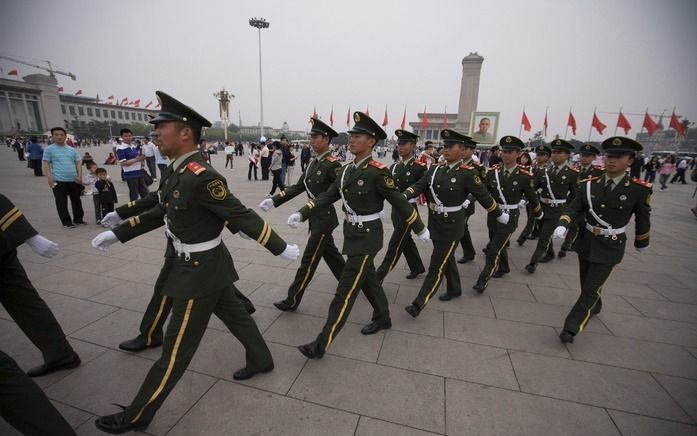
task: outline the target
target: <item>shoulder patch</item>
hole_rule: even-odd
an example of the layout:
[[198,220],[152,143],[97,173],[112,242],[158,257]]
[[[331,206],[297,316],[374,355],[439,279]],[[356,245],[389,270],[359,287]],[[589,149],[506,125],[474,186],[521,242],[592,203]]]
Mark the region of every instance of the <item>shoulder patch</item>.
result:
[[598,165],[594,165],[594,168],[600,170],[605,171],[605,170],[604,166]]
[[328,161],[329,162],[334,162],[338,160],[334,157],[330,155],[326,155],[328,156],[325,156],[324,160]]
[[460,163],[459,168],[464,169],[466,169],[471,170],[475,168],[472,166],[467,165],[463,164],[461,164]]
[[206,171],[206,168],[197,162],[191,162],[186,165],[187,169],[188,169],[195,174],[198,175],[203,172]]
[[636,184],[643,186],[647,188],[652,188],[652,183],[644,181],[644,180],[636,178],[632,178],[631,181]]
[[499,169],[501,166],[501,164],[496,164],[492,166],[491,165],[490,169],[493,170]]
[[426,167],[426,164],[423,162],[414,160],[414,164],[422,167]]
[[372,160],[367,164],[369,165],[376,168],[381,169],[386,168],[385,165],[377,161],[373,160]]

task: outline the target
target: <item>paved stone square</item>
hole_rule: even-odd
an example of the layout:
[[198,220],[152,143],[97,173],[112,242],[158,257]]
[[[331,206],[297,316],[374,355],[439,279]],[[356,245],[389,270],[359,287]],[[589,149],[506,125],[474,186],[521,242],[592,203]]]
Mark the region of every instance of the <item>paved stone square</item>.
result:
[[[234,382],[231,374],[244,365],[243,349],[218,319],[213,319],[192,363],[147,430],[152,435],[511,435],[578,435],[697,435],[697,222],[688,209],[695,204],[693,183],[654,193],[650,252],[639,254],[630,247],[604,289],[603,311],[572,344],[564,345],[557,339],[564,319],[579,291],[576,255],[541,265],[534,276],[523,271],[534,247],[534,241],[509,248],[512,273],[492,281],[483,296],[471,290],[484,261],[480,253],[472,263],[460,266],[464,296],[449,302],[433,301],[416,320],[402,310],[418,292],[421,281],[408,280],[403,258],[385,282],[394,328],[373,336],[360,335],[360,328],[370,320],[370,306],[361,295],[344,329],[322,360],[307,361],[294,347],[313,340],[323,324],[337,282],[322,262],[297,313],[280,313],[271,303],[283,297],[299,263],[276,258],[255,243],[227,233],[225,239],[240,276],[238,286],[258,306],[254,316],[274,355],[276,370],[244,382]],[[162,261],[165,233],[159,230],[114,247],[106,254],[95,251],[89,242],[102,228],[94,223],[92,200],[83,196],[87,227],[62,229],[46,179],[34,176],[10,149],[0,148],[0,188],[24,213],[40,233],[62,245],[60,254],[51,260],[36,256],[26,245],[19,248],[20,258],[32,281],[55,314],[83,362],[80,367],[35,379],[80,435],[100,434],[92,424],[96,416],[116,412],[113,402],[128,405],[160,349],[134,354],[119,351],[118,342],[135,336]],[[24,370],[41,363],[41,356],[4,310],[0,309],[0,348],[15,358]],[[233,193],[254,210],[270,189],[270,182],[247,181],[247,157],[235,158],[235,170],[222,170]],[[263,215],[287,241],[304,248],[307,228],[291,229],[285,224],[287,216],[305,203],[302,197]],[[480,207],[469,224],[477,251],[486,244],[485,218]],[[115,166],[108,166],[122,204],[128,200],[127,188]],[[109,146],[88,149],[101,164]],[[432,247],[417,242],[425,264]],[[0,435],[18,434],[0,419]],[[213,154],[213,166],[223,168],[224,156]],[[385,246],[393,227],[386,221]],[[342,242],[340,227],[334,234],[339,246]]]

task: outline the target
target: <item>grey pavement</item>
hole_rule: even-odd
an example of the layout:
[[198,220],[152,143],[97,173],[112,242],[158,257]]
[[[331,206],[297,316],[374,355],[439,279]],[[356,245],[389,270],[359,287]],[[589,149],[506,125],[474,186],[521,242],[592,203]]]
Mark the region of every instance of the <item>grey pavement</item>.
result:
[[[605,287],[603,310],[573,344],[561,344],[557,334],[579,291],[576,255],[541,265],[533,276],[523,270],[534,248],[534,241],[509,248],[512,273],[493,282],[482,296],[471,290],[484,261],[480,253],[472,263],[460,266],[464,296],[449,302],[433,301],[416,320],[402,310],[418,292],[421,280],[408,280],[403,258],[385,282],[394,328],[373,336],[362,336],[359,329],[370,320],[371,308],[361,295],[343,330],[322,360],[308,361],[294,347],[313,340],[323,324],[337,282],[322,262],[297,313],[280,313],[271,303],[283,297],[299,263],[274,257],[255,243],[229,234],[224,237],[240,276],[238,286],[258,306],[254,316],[274,355],[276,370],[244,382],[234,382],[231,374],[244,365],[243,349],[218,319],[213,319],[187,372],[146,430],[152,435],[374,435],[697,435],[697,222],[688,209],[695,204],[693,183],[654,193],[650,250],[641,254],[630,248]],[[62,245],[60,254],[51,260],[36,256],[26,245],[19,248],[20,258],[32,281],[55,314],[84,362],[79,368],[35,379],[80,435],[99,434],[92,424],[96,416],[117,412],[112,403],[129,404],[160,349],[134,354],[119,351],[118,342],[135,336],[162,261],[165,234],[159,229],[103,254],[90,247],[90,240],[103,229],[94,223],[92,200],[83,196],[88,227],[62,229],[45,178],[35,177],[10,149],[0,148],[0,188],[24,213],[40,233]],[[0,348],[15,358],[24,370],[40,363],[41,357],[4,310],[0,309]],[[254,210],[270,188],[270,182],[247,181],[247,157],[235,158],[235,170],[221,170],[234,194]],[[298,198],[263,215],[286,240],[304,247],[307,228],[289,229],[285,219],[306,201]],[[486,242],[485,218],[480,207],[469,225],[478,254]],[[122,203],[128,201],[126,184],[120,181],[117,167],[108,167]],[[102,163],[109,147],[88,149]],[[432,247],[417,242],[425,263]],[[0,419],[0,435],[17,434]],[[224,157],[213,155],[213,166],[222,169]],[[386,221],[385,246],[393,227]],[[340,227],[334,234],[339,246],[342,242]]]

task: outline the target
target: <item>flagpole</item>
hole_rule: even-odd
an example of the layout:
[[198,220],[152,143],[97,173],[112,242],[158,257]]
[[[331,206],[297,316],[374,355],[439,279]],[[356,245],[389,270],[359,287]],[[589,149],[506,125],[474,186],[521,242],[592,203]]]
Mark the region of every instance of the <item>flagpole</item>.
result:
[[544,135],[543,133],[543,138],[546,138],[547,134],[547,129],[548,119],[547,114],[548,116],[548,106],[546,106],[545,113],[545,118],[543,128]]
[[[520,122],[518,138],[520,138],[522,133],[522,119],[521,117],[521,122]],[[525,112],[525,105],[523,105],[523,115]]]
[[[615,127],[613,136],[616,136],[617,134],[618,126],[618,122],[616,122],[616,126]],[[619,114],[623,113],[622,112],[622,107],[620,107]],[[617,116],[619,117],[619,115]],[[619,118],[617,119],[619,120]]]
[[[564,137],[564,138],[566,141],[567,137],[569,127],[568,116],[567,118],[567,124]],[[569,112],[570,116],[572,113],[572,107],[571,105]]]
[[[641,127],[640,133],[643,133],[644,129],[645,129],[644,124],[644,122],[642,122],[642,129]],[[647,114],[648,116],[648,106],[646,109],[645,118]]]
[[[594,119],[593,119],[590,126],[588,136],[587,142],[591,142],[590,141],[593,125],[593,123]],[[594,118],[597,110],[597,107],[598,106],[594,107]]]

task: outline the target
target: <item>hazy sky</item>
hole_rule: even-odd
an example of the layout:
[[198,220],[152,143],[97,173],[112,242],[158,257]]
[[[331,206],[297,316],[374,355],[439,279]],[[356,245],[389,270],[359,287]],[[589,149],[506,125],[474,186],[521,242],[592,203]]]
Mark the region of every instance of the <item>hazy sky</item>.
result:
[[[612,135],[617,116],[599,112],[635,113],[673,111],[697,122],[697,0],[432,1],[417,0],[285,1],[189,1],[3,0],[0,21],[0,54],[36,60],[47,59],[79,76],[77,82],[59,75],[59,83],[68,93],[83,89],[83,95],[115,96],[152,100],[156,89],[166,91],[215,121],[218,113],[213,93],[224,86],[237,96],[232,103],[233,122],[241,115],[244,126],[259,123],[259,84],[257,30],[248,26],[249,17],[265,17],[272,25],[262,33],[264,124],[279,128],[285,120],[293,130],[306,130],[314,105],[326,121],[333,104],[336,129],[344,131],[347,109],[369,111],[380,122],[387,104],[390,134],[398,127],[406,104],[408,122],[426,107],[429,112],[457,113],[463,57],[474,50],[484,57],[478,111],[501,111],[499,134],[518,134],[523,105],[536,131],[541,128],[545,107],[549,107],[549,135],[564,133],[570,105],[578,123],[577,139],[586,140],[594,107],[607,127],[604,137]],[[0,59],[2,69],[19,68],[20,77],[37,70]],[[627,116],[633,127],[630,137],[640,130],[643,116]],[[594,130],[592,139],[602,139]]]

